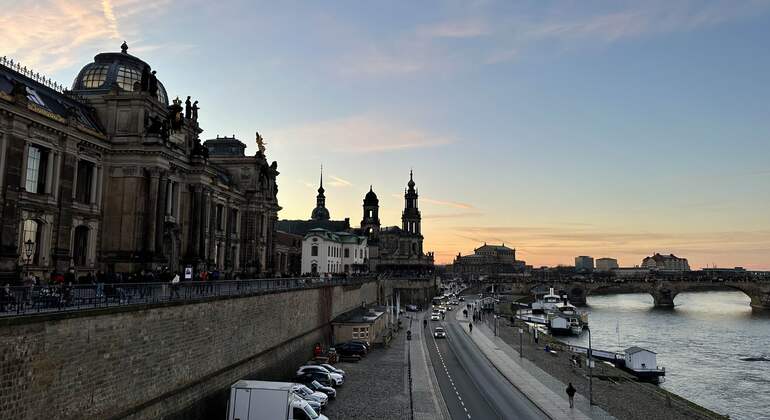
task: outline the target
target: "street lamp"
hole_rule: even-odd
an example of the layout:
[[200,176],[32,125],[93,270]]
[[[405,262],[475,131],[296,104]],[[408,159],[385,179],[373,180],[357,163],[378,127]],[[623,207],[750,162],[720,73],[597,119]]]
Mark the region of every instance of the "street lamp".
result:
[[26,258],[25,257],[26,274],[29,275],[29,266],[31,263],[32,255],[34,251],[35,243],[30,239],[28,239],[28,240],[24,242],[24,250]]
[[588,333],[589,340],[588,359],[587,361],[589,373],[588,375],[589,383],[589,404],[593,406],[592,391],[592,349],[591,332],[590,327],[586,326]]

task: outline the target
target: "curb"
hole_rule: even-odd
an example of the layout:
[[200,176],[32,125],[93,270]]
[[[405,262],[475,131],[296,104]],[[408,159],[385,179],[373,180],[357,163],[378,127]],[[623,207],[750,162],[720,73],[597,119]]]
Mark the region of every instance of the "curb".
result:
[[426,337],[423,328],[421,333],[422,339],[421,339],[423,350],[423,357],[426,362],[426,365],[429,372],[430,383],[430,387],[436,403],[438,404],[439,412],[440,417],[446,420],[450,420],[451,417],[445,402],[443,394],[441,392],[431,359],[428,352]]

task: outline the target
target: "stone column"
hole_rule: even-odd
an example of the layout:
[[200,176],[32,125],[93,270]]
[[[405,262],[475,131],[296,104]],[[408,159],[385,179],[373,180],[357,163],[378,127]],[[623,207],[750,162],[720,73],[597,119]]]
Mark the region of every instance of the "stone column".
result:
[[92,169],[92,175],[90,195],[89,199],[91,205],[95,206],[97,203],[98,190],[99,169],[95,164]]
[[165,172],[160,173],[158,185],[158,198],[156,210],[157,215],[155,237],[155,246],[154,250],[156,256],[163,256],[163,241],[165,221],[165,204],[168,191],[168,182],[166,178],[167,176]]
[[53,170],[54,172],[54,154],[52,150],[48,153],[48,157],[46,165],[46,170],[45,191],[42,193],[49,194],[53,194],[52,184],[54,177]]
[[59,193],[61,181],[62,159],[62,153],[58,151],[54,152],[55,164],[54,171],[56,172],[55,177],[52,183],[52,189],[53,189],[52,193],[55,200],[60,200],[60,193]]
[[97,188],[96,203],[96,207],[100,209],[102,208],[103,193],[104,173],[104,169],[102,165],[99,165],[97,171]]
[[158,208],[158,197],[160,177],[160,172],[157,168],[147,169],[149,180],[146,201],[147,205],[145,211],[145,224],[146,228],[145,247],[146,254],[145,257],[145,262],[149,262],[148,260],[152,255],[156,247],[157,218]]
[[191,185],[189,186],[190,196],[190,215],[189,228],[188,251],[188,259],[196,259],[199,257],[200,245],[200,233],[201,225],[200,221],[201,195],[200,186]]

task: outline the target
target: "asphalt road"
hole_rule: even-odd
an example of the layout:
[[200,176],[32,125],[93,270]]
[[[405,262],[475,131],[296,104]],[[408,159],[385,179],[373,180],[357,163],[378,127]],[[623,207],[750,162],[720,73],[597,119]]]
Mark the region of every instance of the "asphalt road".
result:
[[461,328],[453,313],[456,309],[446,314],[446,321],[429,321],[430,337],[434,327],[441,325],[447,330],[447,339],[429,339],[427,343],[432,364],[448,409],[453,420],[478,419],[482,420],[501,419],[543,419],[547,417],[495,369]]

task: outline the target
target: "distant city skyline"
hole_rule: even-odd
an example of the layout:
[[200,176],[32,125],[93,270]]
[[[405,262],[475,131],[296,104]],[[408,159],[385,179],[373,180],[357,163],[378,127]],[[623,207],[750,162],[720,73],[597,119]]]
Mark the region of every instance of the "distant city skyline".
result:
[[573,265],[575,256],[613,257],[623,266],[639,265],[644,257],[658,252],[687,258],[693,270],[708,266],[770,269],[770,110],[766,103],[770,89],[770,3],[761,1],[619,1],[562,2],[450,1],[427,4],[336,2],[279,3],[117,0],[19,0],[5,6],[0,22],[0,52],[68,86],[82,67],[101,51],[117,51],[125,39],[130,52],[152,65],[171,97],[199,99],[202,140],[233,134],[248,145],[247,153],[256,153],[255,130],[265,138],[268,160],[278,160],[280,219],[307,219],[315,205],[319,166],[324,165],[327,206],[334,220],[349,217],[355,227],[362,218],[361,203],[371,183],[380,200],[382,226],[400,225],[404,189],[412,167],[420,196],[426,251],[435,251],[437,263],[449,263],[459,253],[467,255],[484,242],[504,243],[517,249],[517,257],[532,265]]

